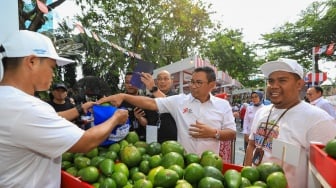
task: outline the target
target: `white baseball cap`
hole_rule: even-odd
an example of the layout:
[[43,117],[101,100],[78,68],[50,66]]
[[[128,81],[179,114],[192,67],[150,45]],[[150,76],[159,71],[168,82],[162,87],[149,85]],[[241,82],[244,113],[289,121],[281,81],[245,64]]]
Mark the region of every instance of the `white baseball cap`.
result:
[[302,66],[298,64],[296,60],[283,58],[279,58],[279,59],[275,61],[271,61],[263,64],[260,68],[265,77],[269,77],[270,74],[276,71],[282,71],[294,73],[300,76],[300,78],[303,78],[303,70]]
[[[0,61],[5,57],[23,57],[31,55],[34,55],[38,57],[45,57],[50,58],[56,60],[56,65],[61,66],[74,62],[75,61],[65,58],[63,58],[58,55],[52,42],[48,37],[40,33],[26,30],[20,30],[13,33],[0,44]],[[3,74],[3,65],[1,61],[0,66],[0,80],[2,80]]]

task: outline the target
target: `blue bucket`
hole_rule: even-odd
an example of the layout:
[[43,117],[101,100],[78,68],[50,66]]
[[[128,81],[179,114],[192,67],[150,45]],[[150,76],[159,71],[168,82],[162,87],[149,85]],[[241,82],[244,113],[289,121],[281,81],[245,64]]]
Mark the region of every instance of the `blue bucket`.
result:
[[[102,123],[111,117],[118,108],[112,106],[94,105],[93,108],[94,126],[98,125]],[[102,146],[107,146],[117,142],[125,138],[129,132],[130,125],[128,119],[127,122],[125,124],[121,125],[117,125],[113,130],[110,135],[101,145]]]

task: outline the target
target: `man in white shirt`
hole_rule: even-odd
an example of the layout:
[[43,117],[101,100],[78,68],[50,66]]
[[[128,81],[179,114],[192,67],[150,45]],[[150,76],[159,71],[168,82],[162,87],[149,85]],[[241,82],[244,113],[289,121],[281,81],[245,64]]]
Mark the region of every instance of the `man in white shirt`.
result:
[[17,187],[26,188],[38,187],[59,188],[61,183],[61,156],[65,151],[86,153],[96,147],[106,139],[117,125],[123,124],[127,121],[128,113],[126,110],[117,110],[112,117],[97,126],[93,127],[86,131],[83,130],[68,120],[72,120],[92,107],[93,103],[87,103],[68,110],[57,113],[52,106],[33,95],[37,91],[44,91],[48,90],[53,80],[54,70],[58,64],[59,67],[74,61],[59,57],[50,39],[42,34],[26,30],[20,30],[13,33],[0,44],[0,139],[0,187],[12,188]]
[[282,143],[286,143],[292,145],[298,149],[299,156],[296,164],[291,164],[284,160],[283,167],[288,183],[288,187],[295,188],[307,187],[308,177],[308,159],[310,142],[319,142],[325,144],[330,140],[334,138],[336,131],[336,121],[324,111],[309,104],[301,100],[300,93],[304,85],[303,74],[303,70],[302,66],[298,64],[296,60],[279,58],[278,60],[265,63],[259,67],[267,79],[267,88],[266,93],[273,104],[265,106],[257,111],[253,120],[251,132],[245,158],[244,165],[258,165],[262,162],[274,162],[280,165],[282,164],[281,158],[272,155],[275,151],[281,152],[283,148],[274,148],[273,143],[277,140]]
[[[141,108],[145,109],[158,111],[160,113],[170,113],[176,121],[177,128],[178,140],[186,150],[189,153],[195,153],[201,155],[204,151],[209,150],[219,155],[220,140],[233,140],[236,135],[236,126],[230,104],[227,100],[216,97],[211,94],[211,91],[216,87],[216,75],[213,69],[209,67],[199,67],[194,70],[189,86],[191,93],[189,94],[181,94],[172,96],[153,98],[123,94],[119,94],[100,99],[98,103],[110,102],[117,106],[123,101],[126,101]],[[142,73],[143,78],[146,78],[145,73]],[[154,90],[153,95],[160,90]]]
[[308,88],[306,94],[306,96],[310,103],[311,104],[324,110],[330,115],[335,118],[336,118],[336,114],[335,107],[327,100],[323,98],[323,89],[319,86],[313,86],[315,87]]

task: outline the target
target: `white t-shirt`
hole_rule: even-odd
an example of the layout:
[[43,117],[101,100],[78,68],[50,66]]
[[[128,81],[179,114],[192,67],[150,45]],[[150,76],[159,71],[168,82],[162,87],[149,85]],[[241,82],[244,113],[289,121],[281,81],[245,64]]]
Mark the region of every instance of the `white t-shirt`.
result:
[[[272,142],[274,137],[285,142],[298,146],[301,150],[299,163],[297,167],[286,163],[284,163],[284,169],[286,177],[287,178],[289,187],[294,188],[298,188],[307,187],[308,177],[308,160],[310,143],[314,141],[325,144],[335,136],[336,130],[336,121],[324,111],[318,108],[313,107],[309,104],[301,101],[300,103],[289,110],[284,115],[274,127],[270,123],[267,127],[267,132],[265,126],[267,118],[273,105],[266,106],[257,111],[252,125],[251,134],[249,138],[250,140],[254,140],[257,147],[263,143],[265,132],[268,134],[269,130],[272,130],[266,142],[264,143],[263,148],[265,152],[262,162],[275,162],[281,165],[281,160],[271,156]],[[268,121],[273,124],[286,109],[278,109],[274,108]]]
[[60,188],[61,172],[61,155],[77,142],[85,132],[74,124],[57,115],[54,109],[47,103],[33,96],[27,94],[13,87],[7,86],[0,86],[0,187],[25,187],[29,188],[36,187]]
[[186,150],[188,153],[192,153],[201,154],[207,150],[213,151],[214,153],[219,154],[219,150],[220,142],[214,138],[194,138],[189,135],[189,128],[191,124],[195,124],[196,120],[207,125],[211,126],[216,129],[222,129],[227,128],[236,131],[236,126],[230,104],[225,100],[214,96],[210,94],[210,100],[203,103],[196,99],[190,94],[187,95],[183,94],[161,98],[155,98],[158,108],[160,113],[169,113],[172,115],[176,122],[178,136],[178,140]]
[[246,107],[246,110],[244,118],[243,130],[242,133],[244,134],[248,134],[249,136],[251,129],[252,123],[255,116],[256,112],[264,106],[265,105],[261,104],[258,106],[251,105]]

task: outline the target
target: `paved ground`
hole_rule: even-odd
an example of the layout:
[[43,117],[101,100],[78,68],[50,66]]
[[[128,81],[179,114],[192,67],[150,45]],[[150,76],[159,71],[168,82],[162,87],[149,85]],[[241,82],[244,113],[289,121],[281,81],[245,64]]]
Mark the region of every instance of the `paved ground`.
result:
[[243,164],[244,156],[245,156],[245,152],[243,150],[244,146],[243,135],[240,130],[240,123],[237,123],[237,133],[235,147],[235,159],[234,164],[241,165]]

